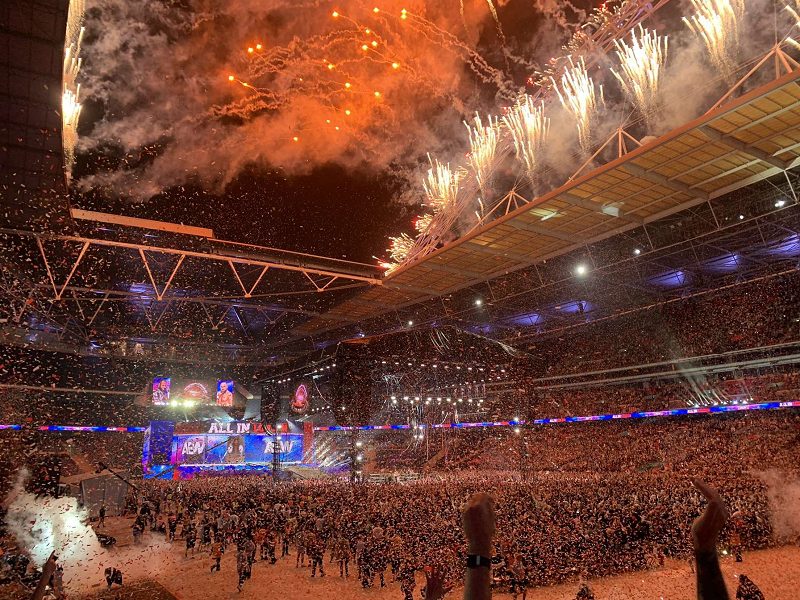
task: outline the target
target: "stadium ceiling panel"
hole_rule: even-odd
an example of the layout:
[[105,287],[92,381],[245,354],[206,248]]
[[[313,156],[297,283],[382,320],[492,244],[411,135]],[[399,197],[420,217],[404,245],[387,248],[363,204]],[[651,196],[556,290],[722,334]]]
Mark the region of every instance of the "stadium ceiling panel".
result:
[[462,289],[638,227],[721,196],[797,166],[800,155],[800,69],[753,90],[664,135],[545,194],[529,201],[520,198],[522,205],[424,257],[401,266],[384,279],[381,286],[375,286],[294,328],[295,336],[315,335],[348,321],[355,322]]
[[0,149],[0,186],[5,209],[0,216],[2,225],[42,231],[57,231],[69,225],[62,138],[61,98],[65,38],[69,0],[4,0],[0,5]]

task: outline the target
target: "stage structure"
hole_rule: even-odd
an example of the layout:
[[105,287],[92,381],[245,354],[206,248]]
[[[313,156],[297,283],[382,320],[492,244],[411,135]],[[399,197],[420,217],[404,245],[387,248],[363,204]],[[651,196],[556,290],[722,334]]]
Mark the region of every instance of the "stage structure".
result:
[[309,421],[299,427],[289,422],[281,423],[277,432],[271,427],[264,427],[260,422],[238,421],[209,421],[176,423],[169,421],[153,421],[145,431],[142,461],[144,478],[189,479],[200,476],[223,476],[249,474],[271,474],[275,464],[282,466],[314,466],[313,437],[313,427]]

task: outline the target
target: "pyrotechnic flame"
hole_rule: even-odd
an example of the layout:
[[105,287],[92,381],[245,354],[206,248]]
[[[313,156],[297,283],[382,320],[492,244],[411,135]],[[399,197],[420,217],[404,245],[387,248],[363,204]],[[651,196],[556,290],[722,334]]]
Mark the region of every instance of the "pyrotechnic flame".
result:
[[460,187],[460,183],[464,173],[462,169],[451,169],[449,163],[444,164],[428,155],[431,167],[423,181],[423,185],[427,198],[426,204],[433,210],[434,214],[442,213],[456,204],[457,197]]
[[82,106],[79,100],[80,92],[80,85],[76,82],[82,63],[80,56],[82,42],[85,29],[82,25],[85,8],[85,0],[71,0],[69,7],[66,32],[62,76],[62,142],[64,153],[66,174],[69,179],[74,161],[74,151],[77,140],[77,128]]
[[[784,9],[791,14],[794,19],[796,27],[800,27],[800,0],[795,0],[795,7],[787,4]],[[796,46],[797,46],[797,42],[792,38],[791,37],[787,38],[788,43],[789,42]]]
[[652,116],[657,102],[657,97],[668,48],[668,41],[667,36],[659,36],[656,32],[645,29],[640,25],[631,32],[631,41],[630,45],[624,41],[614,40],[616,51],[620,61],[621,74],[614,69],[610,70],[619,81],[623,89],[646,119]]
[[405,233],[402,233],[398,236],[389,238],[391,245],[387,250],[393,262],[398,265],[404,261],[408,256],[414,244],[414,239]]
[[425,233],[430,227],[433,221],[434,215],[426,213],[417,217],[414,223],[414,227],[419,234]]
[[[569,56],[569,65],[564,71],[559,86],[553,78],[553,84],[562,106],[572,114],[576,120],[580,145],[585,151],[589,148],[591,141],[591,124],[596,112],[598,104],[594,83],[587,71],[583,57],[580,58],[576,65]],[[600,103],[603,103],[602,87],[600,87]]]
[[736,67],[739,38],[739,20],[744,16],[744,0],[691,0],[695,14],[688,18],[684,17],[683,20],[693,33],[699,36],[703,41],[707,49],[712,63],[720,72],[726,81],[731,81]]
[[488,185],[495,167],[500,136],[499,121],[497,117],[488,116],[488,124],[484,125],[480,116],[476,113],[472,125],[464,120],[464,124],[468,130],[470,146],[470,153],[468,157],[468,163],[474,172],[479,186],[482,190]]
[[544,104],[535,105],[533,99],[527,95],[522,95],[512,109],[503,118],[503,122],[511,133],[517,158],[525,167],[528,175],[532,180],[539,165],[539,160],[549,131],[550,121],[544,114]]

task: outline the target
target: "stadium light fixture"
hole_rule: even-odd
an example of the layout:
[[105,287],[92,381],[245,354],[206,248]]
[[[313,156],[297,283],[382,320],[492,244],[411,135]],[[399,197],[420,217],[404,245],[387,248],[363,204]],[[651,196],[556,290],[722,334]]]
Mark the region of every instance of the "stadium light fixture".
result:
[[475,305],[478,307],[482,306],[483,302],[483,300],[479,298],[475,300]]
[[782,208],[786,203],[787,202],[783,199],[778,199],[780,200],[776,201],[774,206],[777,208]]
[[633,251],[633,253],[634,255],[639,256],[641,253],[641,249],[637,248],[636,247]]
[[584,276],[588,273],[588,269],[586,265],[584,264],[578,264],[575,268],[575,274],[579,276]]
[[412,320],[409,320],[407,324],[410,327],[414,325],[412,324],[414,324]]

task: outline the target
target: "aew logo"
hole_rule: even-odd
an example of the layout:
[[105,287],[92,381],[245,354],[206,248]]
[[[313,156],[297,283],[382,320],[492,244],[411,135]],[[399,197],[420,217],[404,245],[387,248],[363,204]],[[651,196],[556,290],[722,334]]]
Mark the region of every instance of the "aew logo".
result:
[[203,454],[205,447],[205,442],[203,437],[192,437],[184,441],[182,449],[183,456],[195,456]]
[[[279,446],[279,453],[283,454],[291,452],[295,442],[290,440],[288,441],[282,440],[278,442]],[[273,454],[275,450],[275,444],[272,438],[264,438],[265,446],[264,450],[264,454]]]

